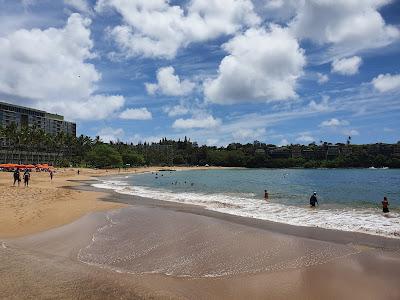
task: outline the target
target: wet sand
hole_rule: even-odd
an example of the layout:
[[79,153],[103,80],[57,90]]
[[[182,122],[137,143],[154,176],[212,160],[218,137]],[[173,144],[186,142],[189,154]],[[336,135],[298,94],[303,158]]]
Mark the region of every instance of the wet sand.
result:
[[0,244],[0,298],[24,299],[28,298],[99,299],[121,298],[125,299],[146,298],[224,299],[400,299],[400,240],[325,230],[295,228],[258,220],[236,217],[208,211],[198,207],[159,202],[110,193],[106,198],[131,204],[131,206],[110,212],[100,212],[92,213],[70,224],[23,238],[3,240]]

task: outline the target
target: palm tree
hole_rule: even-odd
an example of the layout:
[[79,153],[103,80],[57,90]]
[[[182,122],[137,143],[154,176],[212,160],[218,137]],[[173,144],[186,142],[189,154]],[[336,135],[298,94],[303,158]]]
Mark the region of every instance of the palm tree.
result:
[[4,135],[6,140],[7,145],[6,148],[6,156],[5,160],[7,160],[8,156],[8,148],[11,148],[11,160],[13,160],[14,151],[17,145],[19,139],[18,136],[18,126],[13,121],[11,124],[6,127],[4,131]]

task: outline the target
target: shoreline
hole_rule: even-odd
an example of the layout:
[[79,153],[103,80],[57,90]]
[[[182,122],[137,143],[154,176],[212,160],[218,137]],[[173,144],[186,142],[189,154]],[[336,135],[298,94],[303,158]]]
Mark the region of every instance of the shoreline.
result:
[[81,190],[99,192],[104,192],[105,194],[102,199],[108,202],[112,202],[121,203],[129,205],[149,207],[157,207],[171,210],[220,219],[234,223],[261,229],[272,232],[299,237],[329,242],[345,244],[352,243],[377,248],[396,249],[400,248],[400,238],[391,238],[380,235],[376,235],[359,232],[329,229],[318,227],[300,226],[260,219],[240,216],[211,210],[198,205],[166,201],[155,199],[123,194],[117,192],[111,189],[94,188],[91,184],[98,181],[81,181],[81,185],[76,186],[71,188]]
[[[102,190],[101,197],[95,201],[125,205],[117,210],[104,212],[91,212],[67,224],[26,236],[4,240],[0,245],[0,298],[46,298],[69,299],[74,298],[97,299],[109,298],[132,299],[244,299],[319,299],[323,298],[338,299],[399,299],[400,288],[396,283],[400,273],[400,248],[397,240],[334,231],[326,229],[305,228],[249,218],[240,217],[207,210],[198,206],[123,195],[111,190]],[[99,193],[89,184],[95,181],[72,179],[64,188],[85,195]],[[119,257],[126,260],[122,265],[118,264]],[[179,276],[193,273],[192,278]],[[100,264],[96,266],[96,259],[101,259]]]

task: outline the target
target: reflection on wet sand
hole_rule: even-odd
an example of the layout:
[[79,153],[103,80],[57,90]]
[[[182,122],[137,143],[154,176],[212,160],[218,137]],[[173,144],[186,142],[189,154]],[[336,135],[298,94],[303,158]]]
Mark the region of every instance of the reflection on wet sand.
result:
[[108,214],[109,223],[101,228],[94,234],[92,243],[79,252],[79,260],[86,263],[134,274],[156,273],[181,277],[215,277],[239,275],[303,268],[318,264],[322,264],[335,259],[359,253],[359,250],[349,246],[311,240],[295,239],[289,236],[276,234],[267,234],[262,230],[235,224],[228,223],[224,226],[224,222],[216,219],[170,211],[166,211],[155,208],[151,209],[152,218],[148,218],[148,208],[129,208],[122,211]]
[[388,250],[303,238],[232,222],[227,220],[165,208],[136,206],[109,213],[95,213],[65,226],[25,238],[4,241],[5,248],[0,248],[0,298],[12,297],[23,298],[34,294],[36,298],[119,298],[123,299],[142,298],[239,299],[399,299],[400,252],[396,249]]

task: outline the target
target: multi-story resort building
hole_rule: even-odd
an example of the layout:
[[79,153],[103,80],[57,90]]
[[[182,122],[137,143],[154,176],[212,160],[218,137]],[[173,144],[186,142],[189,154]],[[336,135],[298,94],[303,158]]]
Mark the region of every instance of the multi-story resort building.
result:
[[42,129],[48,134],[56,134],[62,132],[66,134],[76,136],[76,124],[71,122],[64,121],[64,117],[60,115],[48,113],[44,111],[21,106],[0,102],[0,124],[3,128],[15,123],[20,130],[23,127],[31,127],[35,126]]
[[[76,136],[76,123],[65,121],[63,116],[46,112],[44,111],[12,104],[0,102],[0,126],[5,128],[13,124],[15,124],[19,130],[25,127],[35,127],[43,130],[46,134],[55,135],[62,132],[70,136]],[[26,151],[19,149],[15,149],[15,145],[14,145],[0,135],[0,163],[53,163],[60,157],[60,153],[53,153],[50,151],[42,151],[38,152]]]

